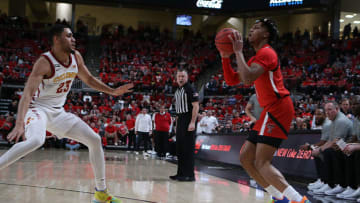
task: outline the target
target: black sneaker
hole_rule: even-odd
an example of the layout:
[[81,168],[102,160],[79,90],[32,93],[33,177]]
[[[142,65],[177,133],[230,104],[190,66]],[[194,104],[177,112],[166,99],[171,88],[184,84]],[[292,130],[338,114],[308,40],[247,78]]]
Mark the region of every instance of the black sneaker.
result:
[[178,180],[178,175],[172,175],[174,176],[170,176],[168,177],[172,180]]
[[183,182],[190,182],[195,181],[195,177],[191,176],[181,176],[177,177],[177,180]]

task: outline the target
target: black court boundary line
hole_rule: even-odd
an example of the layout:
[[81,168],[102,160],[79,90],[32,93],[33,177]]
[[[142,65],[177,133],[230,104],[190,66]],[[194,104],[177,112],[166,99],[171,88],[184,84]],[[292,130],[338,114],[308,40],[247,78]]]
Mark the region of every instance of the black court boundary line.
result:
[[[90,194],[94,194],[93,192],[89,192],[74,190],[67,189],[57,188],[42,186],[38,186],[30,185],[20,184],[6,183],[0,182],[0,185],[18,186],[25,187],[39,188],[43,189],[56,190],[61,191],[74,192]],[[133,200],[143,202],[154,203],[158,203],[156,202],[145,200],[138,199],[125,197],[119,196],[115,196],[122,199]]]

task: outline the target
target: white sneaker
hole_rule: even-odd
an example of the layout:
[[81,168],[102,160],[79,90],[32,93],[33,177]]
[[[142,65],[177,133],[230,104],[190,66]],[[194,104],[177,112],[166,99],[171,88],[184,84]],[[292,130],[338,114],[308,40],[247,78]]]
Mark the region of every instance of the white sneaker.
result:
[[342,203],[341,200],[338,199],[334,196],[324,196],[324,199],[328,201],[330,203]]
[[321,188],[313,190],[313,193],[319,195],[320,194],[324,194],[326,190],[327,191],[332,189],[328,184],[324,184]]
[[360,203],[360,197],[358,200],[357,198],[357,202]]
[[360,198],[360,187],[352,193],[347,195],[343,196],[343,199],[351,200],[355,200],[359,198]]
[[316,195],[312,196],[312,197],[319,202],[325,203],[329,203],[328,200],[325,199],[325,196],[319,195]]
[[315,184],[310,186],[309,184],[308,188],[307,186],[308,190],[312,191],[318,189],[319,189],[326,184],[324,184],[324,183],[320,181],[319,183]]
[[333,188],[333,189],[325,191],[324,193],[325,195],[334,196],[343,192],[344,190],[345,192],[345,188],[344,188],[339,185],[335,185],[337,186]]
[[318,184],[322,181],[319,179],[316,180],[316,181],[308,184],[308,186],[312,186],[313,185]]
[[352,189],[349,185],[346,189],[347,190],[345,190],[341,193],[336,195],[336,197],[341,199],[344,197],[342,196],[348,195],[354,192],[356,190]]
[[135,151],[135,154],[138,155],[140,153],[137,151]]

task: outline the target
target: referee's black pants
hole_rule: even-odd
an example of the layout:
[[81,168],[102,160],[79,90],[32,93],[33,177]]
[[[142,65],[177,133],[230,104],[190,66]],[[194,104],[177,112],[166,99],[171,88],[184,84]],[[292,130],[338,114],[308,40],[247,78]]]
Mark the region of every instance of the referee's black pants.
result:
[[191,120],[192,115],[191,112],[189,113],[183,114],[179,114],[178,116],[176,130],[176,144],[178,161],[178,165],[177,176],[186,177],[194,177],[194,159],[195,137],[195,130],[193,131],[188,131],[188,127]]

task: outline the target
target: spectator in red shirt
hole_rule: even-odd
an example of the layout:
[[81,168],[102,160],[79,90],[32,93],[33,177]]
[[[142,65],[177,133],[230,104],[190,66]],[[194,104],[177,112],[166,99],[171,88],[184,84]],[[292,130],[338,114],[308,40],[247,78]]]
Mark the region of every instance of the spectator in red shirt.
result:
[[166,110],[164,105],[163,104],[160,108],[160,112],[159,113],[155,113],[154,117],[155,129],[155,149],[159,158],[161,159],[165,158],[167,145],[168,141],[169,133],[171,122],[171,116]]
[[12,122],[12,118],[13,117],[9,116],[5,119],[6,118],[2,115],[0,115],[0,135],[2,135],[4,140],[7,140],[6,135],[10,132],[10,128],[11,129],[13,124]]
[[7,132],[9,132],[13,125],[13,117],[9,116],[8,116],[2,126],[0,126],[0,131]]
[[118,145],[118,140],[117,129],[114,125],[114,123],[112,120],[107,127],[105,129],[105,135],[107,142],[110,139],[112,139],[114,143],[114,145]]
[[242,123],[242,118],[240,116],[239,112],[235,112],[234,114],[234,118],[232,120],[232,125],[235,126],[243,124]]
[[92,122],[90,126],[94,131],[95,133],[99,134],[99,130],[96,126],[94,122]]
[[107,105],[100,105],[102,106],[98,106],[100,107],[98,108],[101,113],[104,113],[104,111],[112,111],[112,109]]
[[118,134],[120,138],[119,138],[121,142],[122,145],[125,145],[126,143],[126,139],[129,132],[125,123],[125,121],[122,121],[122,122],[117,129],[118,130]]
[[4,116],[5,115],[0,115],[0,127],[2,127],[6,120]]
[[128,139],[128,150],[130,150],[132,145],[133,151],[135,148],[135,133],[134,129],[135,125],[135,119],[130,116],[132,115],[128,114],[126,116],[126,126],[128,130],[129,131],[127,135]]

